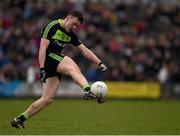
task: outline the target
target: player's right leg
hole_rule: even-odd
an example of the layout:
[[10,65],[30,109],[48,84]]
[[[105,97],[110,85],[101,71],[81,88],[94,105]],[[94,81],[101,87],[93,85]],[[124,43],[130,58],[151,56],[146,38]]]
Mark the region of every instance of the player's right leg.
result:
[[11,123],[12,127],[19,128],[24,128],[24,121],[36,114],[48,105],[53,102],[53,100],[56,94],[57,90],[59,86],[59,81],[58,77],[51,77],[46,80],[46,83],[43,84],[43,90],[41,98],[36,101],[30,105],[28,109],[17,117],[13,119],[13,121]]

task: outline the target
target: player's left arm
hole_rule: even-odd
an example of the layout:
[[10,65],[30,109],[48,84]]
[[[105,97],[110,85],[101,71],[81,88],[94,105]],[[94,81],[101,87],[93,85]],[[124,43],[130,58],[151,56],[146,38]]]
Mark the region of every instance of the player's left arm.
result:
[[83,44],[82,43],[78,46],[77,47],[83,55],[84,56],[89,60],[95,63],[95,64],[99,65],[100,70],[104,72],[105,71],[107,70],[107,67],[95,54]]

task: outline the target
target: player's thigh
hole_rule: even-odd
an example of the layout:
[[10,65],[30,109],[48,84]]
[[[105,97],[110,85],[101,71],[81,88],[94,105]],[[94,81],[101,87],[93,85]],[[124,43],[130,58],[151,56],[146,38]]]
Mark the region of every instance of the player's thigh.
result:
[[56,94],[59,87],[60,82],[58,78],[59,77],[54,76],[56,77],[53,77],[47,78],[46,83],[43,83],[43,88],[42,97],[46,97],[52,99],[50,98],[54,98]]
[[65,56],[61,62],[59,64],[57,68],[57,70],[59,73],[66,74],[70,74],[68,73],[72,70],[76,70],[74,71],[80,72],[80,68],[78,66],[70,57],[66,56]]

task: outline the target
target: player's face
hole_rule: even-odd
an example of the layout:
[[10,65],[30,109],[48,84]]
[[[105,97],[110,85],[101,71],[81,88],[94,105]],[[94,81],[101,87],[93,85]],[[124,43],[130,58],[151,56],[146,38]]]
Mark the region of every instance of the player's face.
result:
[[77,27],[81,24],[79,20],[75,17],[69,17],[67,21],[66,26],[65,26],[67,31],[69,31],[77,29]]

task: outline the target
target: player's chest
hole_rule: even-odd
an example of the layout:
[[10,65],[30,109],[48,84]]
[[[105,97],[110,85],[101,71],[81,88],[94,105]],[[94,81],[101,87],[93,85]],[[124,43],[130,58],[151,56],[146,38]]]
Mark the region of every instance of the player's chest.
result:
[[72,42],[71,41],[71,36],[68,34],[59,29],[57,29],[53,34],[51,38],[52,39],[56,41],[68,43]]

